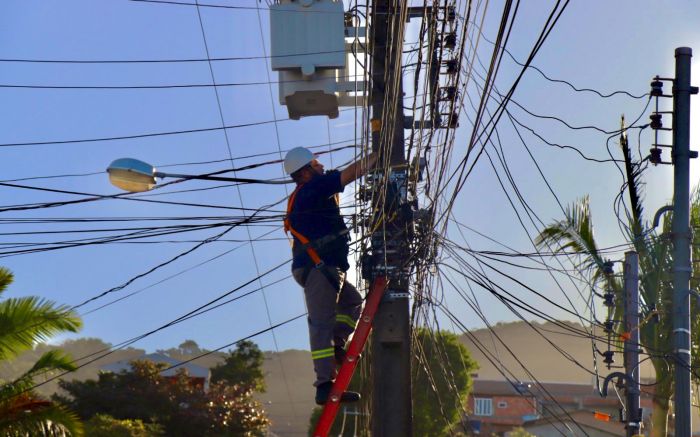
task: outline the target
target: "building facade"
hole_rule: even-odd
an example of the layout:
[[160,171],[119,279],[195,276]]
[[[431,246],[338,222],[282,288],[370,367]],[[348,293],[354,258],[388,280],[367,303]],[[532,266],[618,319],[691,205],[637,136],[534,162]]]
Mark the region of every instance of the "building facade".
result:
[[[505,436],[515,428],[521,427],[538,436],[552,432],[562,436],[562,430],[568,430],[572,426],[572,435],[581,435],[580,427],[587,429],[590,435],[617,435],[624,434],[624,425],[620,421],[620,401],[612,390],[608,398],[602,398],[596,386],[589,384],[514,382],[499,380],[483,380],[476,378],[468,401],[466,414],[473,433],[479,435],[495,435]],[[649,417],[651,411],[653,394],[647,394],[642,397],[641,403],[645,419]],[[579,433],[573,431],[579,428]]]

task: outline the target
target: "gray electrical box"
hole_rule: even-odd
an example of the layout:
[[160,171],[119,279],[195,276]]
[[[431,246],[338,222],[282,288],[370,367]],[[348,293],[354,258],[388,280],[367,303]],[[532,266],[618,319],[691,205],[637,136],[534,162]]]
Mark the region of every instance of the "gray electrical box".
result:
[[270,7],[271,51],[272,57],[271,62],[272,70],[298,70],[303,75],[308,77],[315,73],[317,69],[329,68],[334,69],[344,68],[346,64],[346,58],[344,32],[344,9],[342,1],[322,0],[283,0]]
[[339,99],[338,88],[338,74],[346,71],[347,55],[345,44],[344,9],[342,1],[324,0],[282,0],[270,7],[271,53],[271,69],[279,72],[279,85],[280,103],[287,106],[290,119],[298,119],[303,116],[324,115],[334,119],[338,116]]

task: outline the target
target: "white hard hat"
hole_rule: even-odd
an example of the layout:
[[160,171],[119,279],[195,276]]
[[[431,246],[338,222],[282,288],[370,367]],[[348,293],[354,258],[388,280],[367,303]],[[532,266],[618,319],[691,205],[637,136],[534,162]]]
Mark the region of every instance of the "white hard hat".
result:
[[285,157],[284,162],[284,169],[287,174],[291,174],[299,170],[313,161],[315,158],[312,152],[307,149],[303,147],[296,147],[288,152]]

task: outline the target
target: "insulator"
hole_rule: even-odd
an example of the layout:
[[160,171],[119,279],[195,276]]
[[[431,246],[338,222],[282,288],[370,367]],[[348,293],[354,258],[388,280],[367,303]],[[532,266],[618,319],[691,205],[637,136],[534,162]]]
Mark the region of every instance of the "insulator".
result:
[[663,82],[658,80],[655,80],[651,82],[651,90],[650,95],[658,97],[663,95]]
[[604,328],[604,332],[607,334],[611,334],[613,331],[614,326],[614,322],[611,320],[606,320],[603,324]]
[[455,33],[450,33],[446,34],[443,40],[443,44],[446,49],[454,49],[456,46],[457,41],[457,37]]
[[608,365],[609,366],[614,363],[614,352],[612,351],[606,351],[604,352],[603,353],[604,359],[604,363]]
[[615,295],[612,293],[609,292],[604,294],[604,305],[608,307],[612,307],[616,304],[615,303],[614,301]]
[[662,161],[661,155],[662,153],[662,149],[658,148],[653,148],[651,149],[650,150],[649,161],[653,164],[657,165],[661,163]]
[[456,59],[454,59],[450,60],[444,61],[444,65],[446,66],[446,73],[449,74],[454,74],[458,71],[457,70],[458,63]]
[[657,113],[655,113],[651,115],[650,116],[651,121],[650,126],[653,129],[660,129],[663,127],[662,118],[662,114]]

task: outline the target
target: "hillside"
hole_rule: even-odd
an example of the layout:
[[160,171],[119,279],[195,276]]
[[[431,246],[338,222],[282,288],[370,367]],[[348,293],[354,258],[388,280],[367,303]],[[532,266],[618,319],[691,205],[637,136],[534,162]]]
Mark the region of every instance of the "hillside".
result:
[[[503,379],[501,371],[522,380],[532,380],[533,376],[541,381],[554,382],[593,383],[593,359],[591,343],[589,339],[574,335],[553,323],[532,323],[546,338],[540,335],[525,322],[498,323],[493,327],[494,333],[487,329],[481,329],[471,332],[475,340],[465,334],[460,338],[479,364],[478,379]],[[284,351],[279,354],[267,352],[265,366],[268,392],[260,396],[273,422],[273,431],[280,436],[305,435],[308,425],[308,415],[313,406],[313,376],[309,351]],[[480,350],[477,344],[493,353],[501,361],[496,365],[492,364]],[[642,378],[653,378],[653,372],[650,365],[642,365]],[[604,376],[609,373],[599,356],[597,361],[599,374]],[[282,372],[283,367],[287,382],[295,401],[290,403]],[[582,329],[578,323],[564,322],[576,330]],[[608,347],[599,341],[596,346],[602,351]],[[621,364],[622,356],[616,354],[616,364]],[[500,344],[498,337],[506,344]],[[558,350],[546,340],[557,346]]]
[[[592,344],[590,339],[575,335],[561,327],[549,322],[543,323],[531,322],[532,327],[524,322],[498,323],[493,327],[494,333],[487,329],[476,330],[472,332],[475,341],[465,334],[461,339],[481,366],[477,376],[482,379],[504,379],[500,370],[513,373],[517,379],[532,380],[523,366],[536,378],[543,381],[554,382],[592,383],[594,370]],[[492,353],[500,361],[501,365],[493,365],[480,349],[479,345]],[[653,370],[648,362],[642,364],[642,378],[653,378]],[[604,366],[602,357],[597,355],[598,373],[604,376],[609,372]],[[582,330],[581,324],[570,322],[561,322],[576,330]],[[607,350],[607,345],[602,342],[595,342],[599,351]],[[622,354],[615,354],[615,365],[622,365]]]
[[[524,322],[495,324],[492,332],[486,329],[474,330],[472,336],[464,335],[460,338],[480,365],[477,377],[481,379],[503,379],[501,370],[515,379],[557,382],[593,383],[593,357],[590,339],[575,335],[552,323],[532,323],[545,338]],[[278,353],[266,352],[263,366],[268,391],[257,396],[264,406],[273,424],[272,433],[281,436],[304,436],[307,432],[310,414],[314,406],[313,371],[309,352],[304,350],[289,350]],[[70,377],[78,379],[95,378],[100,365],[119,360],[138,357],[144,353],[142,349],[127,348],[89,364]],[[110,346],[98,339],[81,339],[64,343],[63,348],[75,357],[82,357]],[[47,346],[39,346],[34,352],[23,355],[16,363],[0,367],[0,378],[6,378],[26,368]],[[177,348],[165,351],[175,358],[186,359],[197,354],[196,343],[185,342]],[[220,361],[222,354],[213,354],[194,362],[209,368]],[[42,393],[49,394],[56,390],[57,385],[53,382],[39,388]],[[480,351],[480,347],[491,352],[499,360],[495,365]],[[654,375],[649,365],[643,365],[642,373],[643,378],[650,378]],[[598,357],[598,372],[605,376],[608,372],[602,364],[602,358]],[[565,322],[579,331],[582,327],[577,323]],[[606,344],[597,343],[599,350],[606,350]],[[621,364],[622,356],[616,355],[617,364]]]

